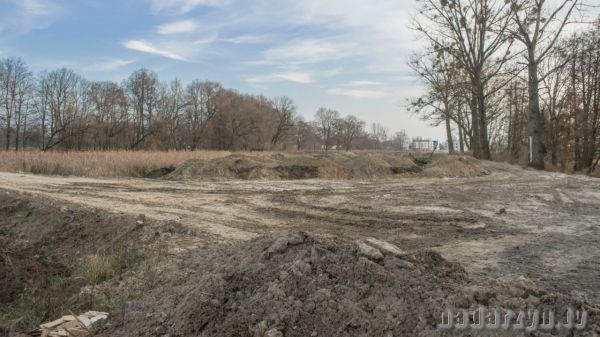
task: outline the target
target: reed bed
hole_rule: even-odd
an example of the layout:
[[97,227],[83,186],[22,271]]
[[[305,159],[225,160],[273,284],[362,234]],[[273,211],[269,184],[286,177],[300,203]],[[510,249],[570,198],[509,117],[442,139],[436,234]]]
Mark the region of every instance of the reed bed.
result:
[[231,152],[223,151],[93,151],[59,152],[25,151],[18,152],[12,151],[0,151],[0,171],[11,172],[20,172],[49,175],[77,176],[90,177],[141,177],[154,170],[162,168],[177,167],[191,159],[210,159],[228,156]]

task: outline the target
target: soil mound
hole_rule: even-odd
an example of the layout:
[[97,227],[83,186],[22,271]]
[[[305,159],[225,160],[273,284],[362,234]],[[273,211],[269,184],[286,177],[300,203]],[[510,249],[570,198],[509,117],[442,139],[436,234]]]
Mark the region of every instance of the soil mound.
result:
[[490,171],[478,160],[472,157],[466,156],[437,156],[430,164],[424,166],[423,173],[424,176],[433,177],[453,177],[457,178],[464,177],[470,177],[486,175],[490,174]]
[[397,176],[454,177],[468,177],[485,175],[490,173],[479,161],[471,157],[461,156],[436,155],[426,161],[420,161],[403,154],[385,153],[342,153],[337,152],[328,154],[289,153],[266,156],[236,154],[226,157],[207,160],[190,160],[167,176],[167,179],[179,180],[196,179],[263,179],[267,180],[292,179],[350,179],[354,178],[361,179],[383,178]]
[[[455,308],[475,309],[481,306],[518,309],[542,308],[563,309],[568,305],[577,308],[584,308],[590,313],[585,331],[562,330],[553,332],[560,336],[581,336],[600,331],[599,318],[600,310],[583,300],[547,293],[525,280],[518,282],[488,281],[484,286],[476,285],[459,265],[445,260],[437,253],[424,251],[407,255],[389,244],[368,241],[355,244],[318,240],[303,232],[292,231],[277,237],[262,237],[227,247],[221,246],[206,247],[190,254],[181,263],[178,274],[163,274],[158,287],[141,298],[127,315],[112,315],[113,319],[98,331],[99,336],[247,336],[251,337],[330,336],[427,336],[472,335],[473,331],[450,331],[437,329],[443,310]],[[513,330],[485,332],[491,336],[530,336],[529,332]]]

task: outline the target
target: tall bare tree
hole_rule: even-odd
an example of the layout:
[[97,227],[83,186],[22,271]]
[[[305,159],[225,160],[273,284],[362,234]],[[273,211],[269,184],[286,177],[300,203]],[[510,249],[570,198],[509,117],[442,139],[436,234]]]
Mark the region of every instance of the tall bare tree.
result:
[[153,131],[152,129],[153,115],[158,104],[158,79],[156,74],[146,69],[140,69],[132,74],[125,83],[134,112],[135,133],[130,146],[131,148],[135,148],[145,141],[147,137],[151,135]]
[[494,77],[503,71],[503,65],[510,56],[510,48],[511,44],[506,34],[511,22],[511,15],[510,6],[505,2],[490,0],[420,0],[420,15],[414,22],[413,26],[437,49],[442,50],[452,55],[460,67],[468,76],[470,81],[471,99],[472,147],[475,157],[483,159],[490,159],[491,155],[488,136],[488,118],[486,100],[489,96],[501,89],[503,85],[494,85],[491,81]]
[[5,149],[8,150],[11,145],[11,132],[14,124],[15,134],[16,132],[15,146],[18,151],[19,144],[19,136],[22,119],[27,100],[32,88],[32,76],[25,64],[20,58],[8,58],[0,60],[0,109],[3,110],[6,129]]
[[194,81],[186,87],[186,121],[191,137],[191,143],[190,145],[192,150],[196,149],[202,145],[208,124],[216,115],[218,111],[218,97],[222,91],[222,87],[218,83]]
[[561,0],[556,5],[546,0],[510,0],[515,28],[512,35],[525,46],[525,57],[527,62],[529,101],[529,120],[528,127],[531,144],[529,165],[539,169],[544,169],[544,146],[542,140],[543,133],[540,112],[539,86],[541,81],[553,71],[551,68],[547,74],[540,76],[539,71],[539,64],[551,53],[579,0]]

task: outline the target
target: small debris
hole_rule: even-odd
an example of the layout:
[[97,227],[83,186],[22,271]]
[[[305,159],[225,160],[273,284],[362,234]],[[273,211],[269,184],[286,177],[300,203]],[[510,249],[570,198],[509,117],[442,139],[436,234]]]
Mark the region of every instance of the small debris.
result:
[[70,315],[63,316],[56,320],[40,325],[40,329],[38,329],[34,335],[47,337],[54,336],[70,336],[81,337],[88,336],[90,332],[89,329],[95,322],[102,320],[107,319],[109,313],[94,311],[89,311],[78,316]]
[[272,329],[268,331],[267,331],[265,335],[265,337],[284,337],[283,333],[280,331],[276,329]]
[[501,208],[498,212],[499,215],[506,214],[507,214],[506,208]]
[[395,245],[390,243],[373,238],[369,238],[365,240],[367,244],[379,250],[384,254],[387,254],[395,256],[402,256],[406,255],[406,252],[402,250]]
[[371,260],[378,261],[383,259],[384,257],[380,250],[377,249],[362,242],[357,243],[359,251],[359,254]]

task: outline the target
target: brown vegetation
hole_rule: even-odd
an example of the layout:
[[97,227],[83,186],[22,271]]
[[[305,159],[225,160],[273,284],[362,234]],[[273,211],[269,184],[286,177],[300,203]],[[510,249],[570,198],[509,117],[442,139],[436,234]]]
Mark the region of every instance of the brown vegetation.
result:
[[0,152],[0,170],[8,172],[24,172],[51,175],[69,175],[93,177],[142,177],[156,169],[177,167],[190,159],[209,159],[227,156],[230,152],[208,151],[125,151],[55,152],[26,151],[22,152]]

